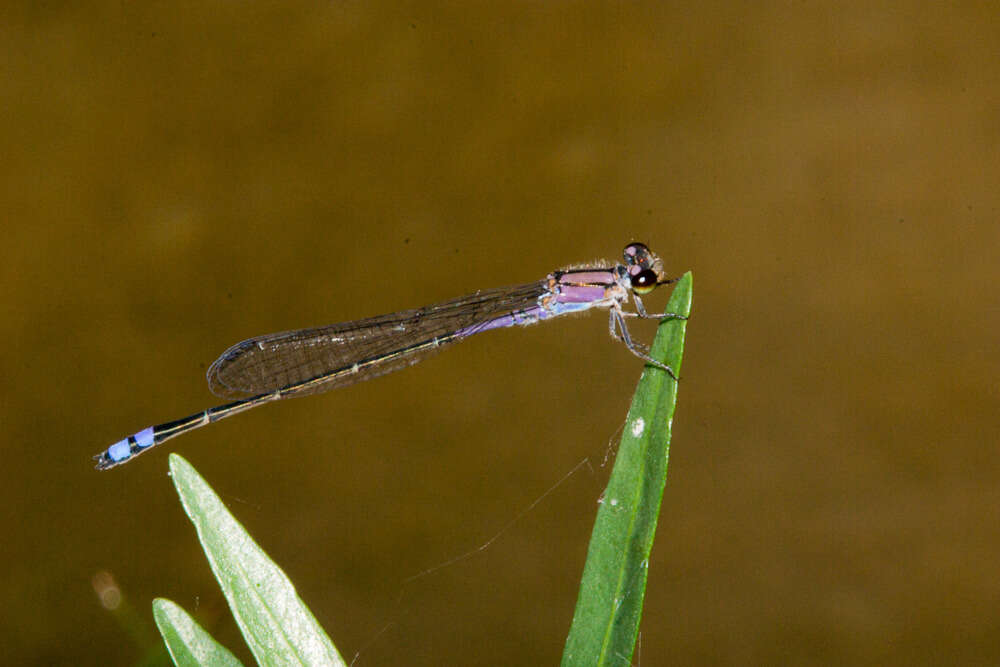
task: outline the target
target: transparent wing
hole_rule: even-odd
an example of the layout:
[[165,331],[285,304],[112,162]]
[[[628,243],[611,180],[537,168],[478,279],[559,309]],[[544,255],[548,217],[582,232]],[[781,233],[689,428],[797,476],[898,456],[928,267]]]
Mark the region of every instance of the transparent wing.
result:
[[[418,362],[450,343],[465,338],[450,336],[456,332],[537,305],[538,297],[546,292],[546,280],[524,285],[480,291],[474,294],[433,305],[371,318],[320,327],[265,335],[248,339],[230,347],[207,370],[207,380],[212,393],[226,397],[247,396],[285,389],[289,395],[314,394],[379,376]],[[351,372],[353,365],[377,359]],[[440,345],[420,345],[441,338]]]

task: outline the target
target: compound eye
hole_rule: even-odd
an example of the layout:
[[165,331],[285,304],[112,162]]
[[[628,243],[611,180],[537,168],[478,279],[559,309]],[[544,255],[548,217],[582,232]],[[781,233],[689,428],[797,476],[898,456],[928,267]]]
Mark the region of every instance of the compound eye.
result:
[[649,293],[657,287],[658,279],[657,274],[650,269],[645,269],[631,277],[631,287],[633,292],[640,295]]
[[652,253],[646,245],[642,243],[636,242],[628,245],[624,248],[623,256],[626,264],[632,266],[639,266],[643,268],[650,268],[652,264],[653,258]]

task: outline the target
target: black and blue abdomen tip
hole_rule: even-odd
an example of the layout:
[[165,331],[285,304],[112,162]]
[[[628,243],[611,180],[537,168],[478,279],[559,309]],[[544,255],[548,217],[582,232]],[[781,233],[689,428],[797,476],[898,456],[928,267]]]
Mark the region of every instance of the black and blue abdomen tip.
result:
[[101,470],[109,468],[124,462],[155,444],[153,427],[149,427],[124,439],[117,442],[95,457],[97,461],[97,469]]

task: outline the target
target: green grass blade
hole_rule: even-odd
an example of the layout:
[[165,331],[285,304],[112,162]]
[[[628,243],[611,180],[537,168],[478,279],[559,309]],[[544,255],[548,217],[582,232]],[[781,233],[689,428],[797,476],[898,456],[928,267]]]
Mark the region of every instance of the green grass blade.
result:
[[180,667],[193,667],[205,665],[216,667],[242,667],[242,663],[222,645],[218,643],[189,615],[181,607],[166,599],[156,599],[153,603],[153,613],[155,621],[164,640],[174,664]]
[[[600,505],[591,540],[571,629],[565,645],[562,663],[563,667],[576,666],[630,665],[642,611],[650,554],[666,479],[670,437],[678,384],[660,369],[647,365],[642,375],[629,412],[613,471]],[[666,319],[660,325],[650,353],[652,357],[665,363],[679,375],[687,321]],[[676,284],[666,311],[682,315],[690,313],[693,280],[689,271]]]
[[299,597],[287,576],[254,541],[190,464],[175,453],[170,458],[171,475],[186,512],[194,524],[206,555],[244,637],[259,664],[264,665],[341,665],[345,664],[331,641]]

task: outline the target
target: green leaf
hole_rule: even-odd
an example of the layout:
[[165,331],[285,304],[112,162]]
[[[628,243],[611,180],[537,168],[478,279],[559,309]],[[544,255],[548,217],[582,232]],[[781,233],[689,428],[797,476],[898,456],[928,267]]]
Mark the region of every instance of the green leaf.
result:
[[244,637],[259,665],[344,665],[343,660],[329,638],[297,594],[289,578],[254,541],[190,464],[175,453],[170,456],[171,474],[186,512],[194,524],[206,555]]
[[223,667],[242,667],[242,663],[222,645],[218,643],[192,618],[179,606],[167,599],[156,599],[153,603],[153,613],[155,621],[165,642],[174,664],[182,667],[208,665]]
[[[591,539],[572,625],[564,650],[562,666],[630,665],[641,617],[650,555],[666,479],[670,437],[678,384],[661,369],[647,365],[643,372],[629,412],[613,471],[601,501]],[[652,357],[668,365],[679,375],[687,321],[678,319],[662,321],[650,352]],[[692,276],[688,271],[676,285],[665,311],[686,316],[691,312]]]

